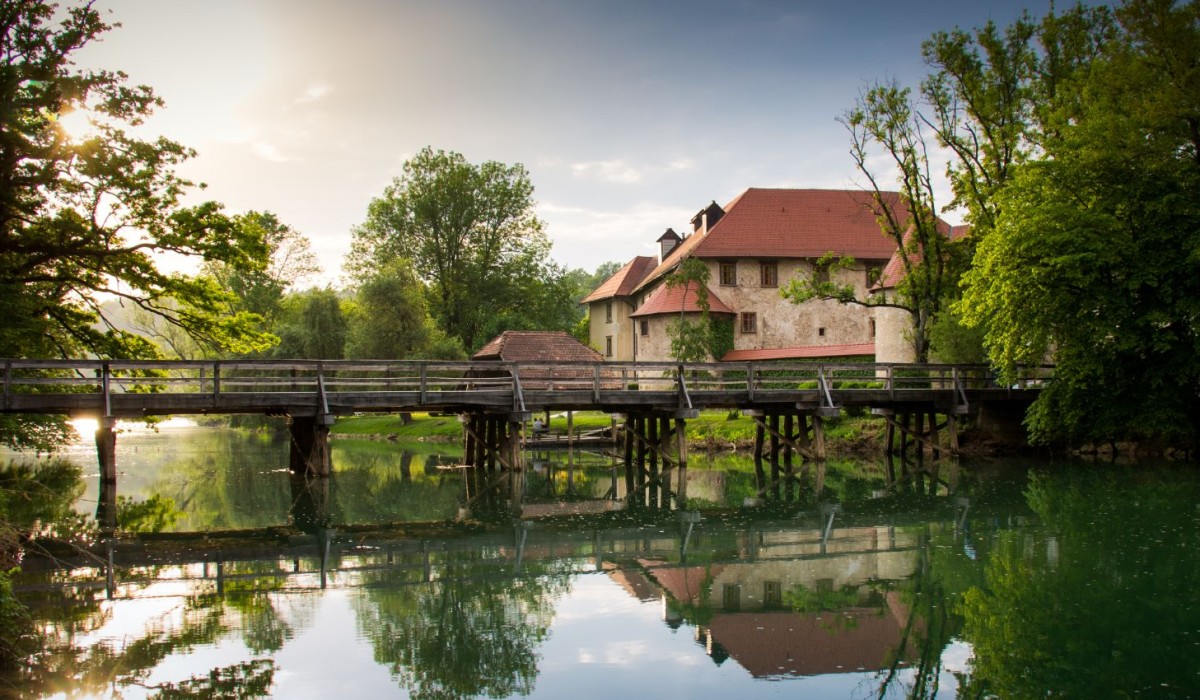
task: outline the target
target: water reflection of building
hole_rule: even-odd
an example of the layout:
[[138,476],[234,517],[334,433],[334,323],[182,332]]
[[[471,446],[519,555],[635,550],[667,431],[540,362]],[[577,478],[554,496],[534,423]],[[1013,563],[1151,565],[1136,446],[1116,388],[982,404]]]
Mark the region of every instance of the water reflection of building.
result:
[[826,674],[878,670],[889,666],[898,653],[910,612],[894,589],[915,572],[917,561],[917,536],[888,526],[835,529],[824,539],[820,529],[800,530],[750,531],[737,536],[736,553],[729,561],[716,561],[703,565],[683,565],[650,558],[638,558],[638,569],[609,573],[632,595],[644,601],[656,587],[662,600],[664,621],[674,628],[686,621],[694,626],[696,639],[716,664],[731,658],[755,677]]

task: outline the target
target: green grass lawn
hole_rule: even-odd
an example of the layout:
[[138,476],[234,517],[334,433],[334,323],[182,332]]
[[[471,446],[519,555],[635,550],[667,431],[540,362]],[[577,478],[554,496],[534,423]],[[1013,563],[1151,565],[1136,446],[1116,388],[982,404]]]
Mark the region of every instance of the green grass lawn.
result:
[[413,413],[411,422],[405,425],[402,420],[400,414],[379,414],[339,417],[330,432],[343,437],[359,437],[394,436],[401,440],[429,440],[456,441],[461,439],[462,427],[455,415],[432,415],[425,413]]
[[[461,440],[462,428],[456,417],[414,413],[412,422],[405,426],[398,414],[366,415],[339,418],[330,432],[343,437],[361,437],[394,436],[399,440],[456,441]],[[756,427],[752,419],[734,411],[705,411],[697,418],[687,422],[688,443],[709,448],[723,449],[752,446]],[[827,443],[831,449],[847,448],[859,449],[873,442],[882,442],[882,419],[869,417],[843,417],[826,421]],[[576,412],[573,417],[573,427],[576,435],[611,426],[612,420],[608,414],[597,412]],[[565,413],[551,415],[550,426],[551,433],[567,434],[567,418]]]

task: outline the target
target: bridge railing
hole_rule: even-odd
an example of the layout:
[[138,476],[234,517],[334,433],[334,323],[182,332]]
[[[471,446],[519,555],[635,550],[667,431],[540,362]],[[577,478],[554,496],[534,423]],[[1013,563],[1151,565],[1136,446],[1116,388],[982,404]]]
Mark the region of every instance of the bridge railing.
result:
[[11,409],[16,395],[98,393],[107,398],[114,394],[171,394],[220,396],[251,393],[336,396],[404,393],[412,396],[412,405],[451,403],[456,397],[513,396],[516,405],[522,393],[547,392],[589,393],[596,402],[613,392],[675,392],[684,396],[744,392],[749,401],[766,392],[820,391],[831,403],[836,393],[860,389],[890,392],[1039,388],[1054,377],[1051,366],[1021,368],[1014,381],[1001,386],[993,369],[982,365],[920,365],[853,362],[784,362],[730,363],[613,362],[519,363],[493,362],[250,360],[214,361],[93,360],[35,360],[7,359],[3,361],[4,410]]

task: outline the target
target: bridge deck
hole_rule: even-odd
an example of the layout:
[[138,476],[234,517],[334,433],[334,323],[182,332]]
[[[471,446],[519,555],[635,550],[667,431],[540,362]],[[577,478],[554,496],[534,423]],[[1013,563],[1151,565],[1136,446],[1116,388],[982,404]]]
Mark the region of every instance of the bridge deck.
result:
[[131,361],[3,359],[3,412],[139,417],[153,415],[219,413],[262,413],[298,416],[334,415],[376,411],[525,412],[536,410],[599,410],[613,413],[713,409],[764,409],[794,407],[833,411],[845,405],[888,409],[919,405],[961,413],[979,401],[1029,400],[1054,375],[1051,367],[1026,367],[1012,384],[1000,386],[993,371],[984,366],[859,363],[558,363],[327,361]]

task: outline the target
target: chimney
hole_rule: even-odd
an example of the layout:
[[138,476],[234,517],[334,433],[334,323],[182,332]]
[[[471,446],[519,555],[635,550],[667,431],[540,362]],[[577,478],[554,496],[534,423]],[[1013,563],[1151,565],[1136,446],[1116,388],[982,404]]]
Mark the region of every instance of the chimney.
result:
[[706,234],[711,227],[716,226],[725,213],[723,209],[713,201],[706,207],[700,210],[691,220],[695,232]]
[[657,241],[660,245],[660,263],[666,260],[682,241],[682,238],[669,227],[666,231]]

